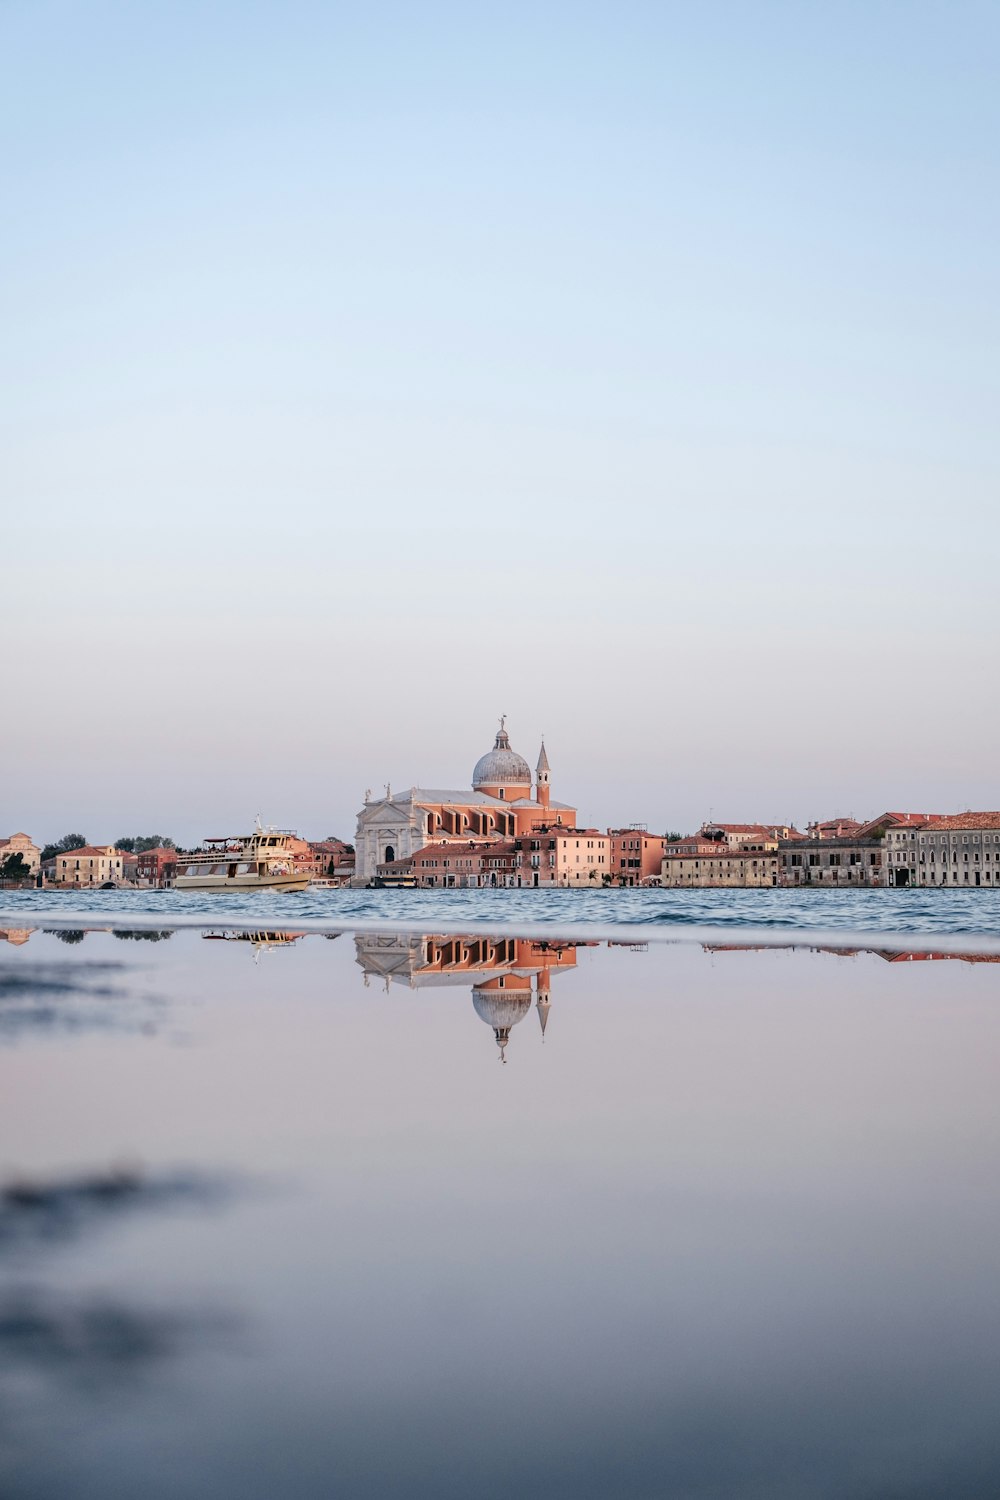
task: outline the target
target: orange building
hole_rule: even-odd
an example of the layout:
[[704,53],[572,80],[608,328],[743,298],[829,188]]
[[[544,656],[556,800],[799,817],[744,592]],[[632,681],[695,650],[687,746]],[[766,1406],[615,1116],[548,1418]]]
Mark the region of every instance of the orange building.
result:
[[350,846],[337,838],[326,839],[310,841],[309,847],[313,863],[313,875],[317,878],[340,881],[347,875],[354,875],[354,854]]
[[649,835],[645,825],[637,824],[629,828],[608,830],[610,874],[614,883],[626,886],[657,883],[661,880],[663,858],[667,847],[666,837]]

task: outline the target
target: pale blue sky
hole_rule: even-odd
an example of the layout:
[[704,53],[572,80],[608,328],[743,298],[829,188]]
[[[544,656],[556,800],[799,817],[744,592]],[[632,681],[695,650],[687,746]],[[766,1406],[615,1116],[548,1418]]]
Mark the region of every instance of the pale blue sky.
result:
[[590,819],[689,828],[704,816],[782,818],[1000,805],[997,765],[998,163],[1000,11],[988,4],[610,5],[8,4],[0,7],[3,233],[0,237],[0,369],[4,511],[4,702],[23,732],[5,739],[0,829],[106,838],[147,825],[187,838],[265,817],[310,833],[349,832],[365,785],[463,784],[505,710],[515,745],[532,760],[545,730],[557,794]]

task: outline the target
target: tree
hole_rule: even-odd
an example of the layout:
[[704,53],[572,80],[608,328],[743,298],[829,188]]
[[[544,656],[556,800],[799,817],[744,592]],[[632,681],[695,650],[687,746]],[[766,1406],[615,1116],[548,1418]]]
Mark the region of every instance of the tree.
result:
[[7,856],[0,864],[0,879],[12,881],[21,881],[28,880],[31,876],[31,870],[20,851],[16,851]]
[[65,853],[73,849],[85,847],[88,842],[85,836],[75,833],[71,833],[66,835],[56,843],[45,845],[40,856],[43,862],[52,858],[61,853]]
[[177,848],[173,840],[158,833],[146,836],[128,836],[120,838],[115,841],[115,846],[124,852],[134,853],[138,854],[157,847]]
[[681,840],[682,836],[678,831],[670,831],[665,836],[667,842],[676,842]]

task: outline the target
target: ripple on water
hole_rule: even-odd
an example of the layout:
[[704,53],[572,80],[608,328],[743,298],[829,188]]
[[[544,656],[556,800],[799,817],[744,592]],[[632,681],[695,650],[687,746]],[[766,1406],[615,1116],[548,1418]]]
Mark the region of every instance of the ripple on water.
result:
[[320,890],[297,893],[256,892],[218,894],[166,891],[5,892],[0,899],[0,927],[73,912],[181,916],[219,916],[290,924],[297,918],[342,921],[345,927],[371,919],[423,925],[429,930],[487,923],[536,925],[637,924],[670,927],[695,924],[786,929],[1000,936],[1000,891],[886,890],[698,890],[618,889],[587,891],[553,890]]

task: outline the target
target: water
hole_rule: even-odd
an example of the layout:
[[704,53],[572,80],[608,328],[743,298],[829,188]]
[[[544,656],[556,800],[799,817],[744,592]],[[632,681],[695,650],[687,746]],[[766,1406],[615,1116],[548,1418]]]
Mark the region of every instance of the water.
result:
[[978,934],[1000,937],[1000,891],[972,890],[694,890],[618,889],[593,891],[549,890],[320,890],[294,894],[88,891],[0,891],[0,924],[69,912],[162,914],[166,916],[243,917],[292,922],[323,918],[346,926],[375,919],[433,928],[509,924],[523,928],[545,923],[567,928],[581,924],[669,926],[691,924],[808,930],[844,930],[873,933]]
[[1000,1383],[1000,1099],[1000,962],[913,958],[887,939],[872,951],[767,950],[681,942],[565,944],[554,925],[545,942],[387,933],[239,936],[220,922],[216,931],[11,929],[0,963],[0,1492],[6,1500],[95,1500],[140,1495],[156,1500],[511,1497],[839,1500],[846,1496],[968,1499],[1000,1493],[995,1393]]

